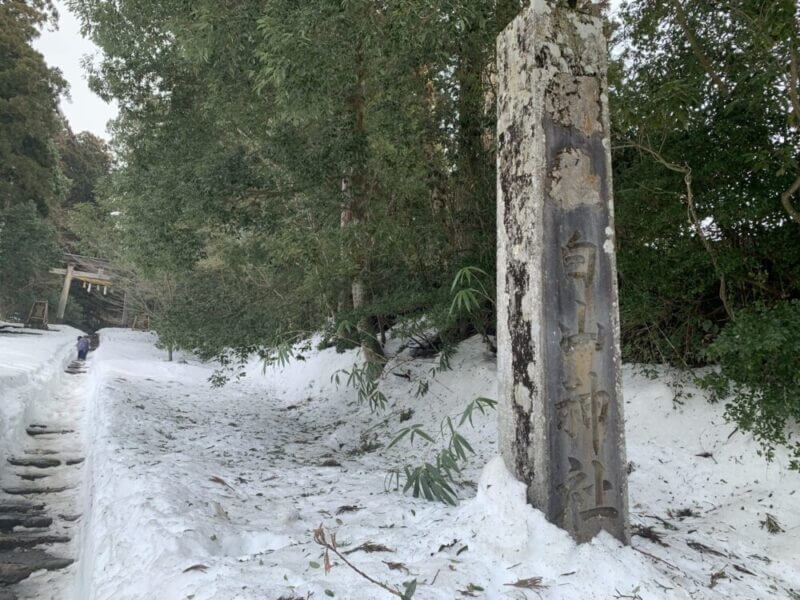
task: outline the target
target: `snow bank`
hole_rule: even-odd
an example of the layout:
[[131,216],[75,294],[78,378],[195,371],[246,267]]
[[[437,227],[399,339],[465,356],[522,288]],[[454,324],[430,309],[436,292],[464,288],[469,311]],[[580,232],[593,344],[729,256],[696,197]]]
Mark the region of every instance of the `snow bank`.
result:
[[[462,343],[448,371],[429,381],[430,393],[418,399],[414,392],[436,364],[433,359],[414,359],[399,351],[380,384],[389,404],[379,415],[357,405],[353,391],[333,384],[331,374],[358,361],[357,351],[311,350],[286,367],[266,369],[252,363],[247,379],[216,390],[208,385],[213,366],[192,361],[169,363],[148,334],[104,329],[93,367],[96,393],[90,410],[92,435],[88,477],[82,576],[74,597],[81,600],[306,598],[308,594],[356,599],[391,598],[334,558],[333,572],[324,574],[321,548],[312,541],[312,531],[321,524],[336,536],[348,559],[369,575],[394,585],[417,578],[419,599],[451,599],[455,597],[577,599],[789,598],[800,589],[800,477],[785,470],[785,455],[769,466],[757,455],[753,441],[722,422],[721,407],[709,405],[699,391],[687,385],[677,403],[668,373],[652,381],[627,368],[624,372],[632,523],[652,531],[651,539],[634,537],[633,547],[624,547],[606,534],[580,547],[525,502],[525,489],[509,475],[496,453],[495,414],[475,415],[474,427],[462,431],[477,452],[464,471],[460,506],[450,507],[385,490],[389,470],[431,459],[439,446],[402,442],[389,450],[384,447],[399,428],[418,423],[435,436],[444,418],[458,416],[466,402],[478,396],[495,397],[494,359],[476,337]],[[785,532],[772,534],[760,525],[770,513]]]
[[0,334],[0,450],[3,456],[8,456],[16,450],[19,441],[25,438],[24,430],[29,420],[30,411],[38,399],[47,397],[60,386],[64,376],[64,367],[76,356],[75,345],[77,337],[84,333],[66,325],[57,325],[46,331],[25,329],[22,333]]

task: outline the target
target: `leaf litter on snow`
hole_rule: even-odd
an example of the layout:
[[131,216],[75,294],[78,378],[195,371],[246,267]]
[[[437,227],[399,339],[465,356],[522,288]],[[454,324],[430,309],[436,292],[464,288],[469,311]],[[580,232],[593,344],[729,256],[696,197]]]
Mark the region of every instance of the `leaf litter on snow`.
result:
[[[615,590],[639,590],[624,597],[677,598],[787,597],[800,588],[800,504],[796,477],[756,457],[754,442],[742,434],[727,440],[721,424],[722,407],[705,404],[701,391],[676,408],[668,384],[624,372],[629,457],[638,465],[629,475],[632,515],[653,520],[652,529],[669,547],[636,538],[632,549],[601,535],[591,543],[578,546],[526,504],[525,492],[496,457],[496,415],[473,415],[475,428],[464,433],[477,452],[463,474],[478,486],[462,488],[459,506],[449,507],[383,490],[387,470],[430,460],[425,448],[403,446],[347,454],[346,468],[320,469],[320,462],[337,457],[368,440],[372,445],[397,433],[397,416],[363,438],[364,431],[385,421],[386,415],[356,413],[351,391],[327,384],[331,372],[352,366],[358,352],[308,351],[305,361],[261,372],[260,364],[245,381],[211,393],[203,385],[212,368],[190,358],[187,365],[165,363],[149,334],[112,330],[95,357],[100,378],[127,377],[125,390],[109,391],[96,418],[98,446],[92,459],[97,495],[87,530],[105,540],[85,569],[104,597],[127,597],[134,589],[140,597],[234,597],[245,599],[322,597],[328,589],[338,598],[376,600],[387,596],[352,570],[329,563],[332,572],[307,567],[319,550],[308,535],[320,513],[344,517],[336,523],[339,537],[383,546],[387,550],[349,554],[356,567],[377,580],[412,574],[421,581],[418,596],[433,600],[450,600],[462,590],[491,599],[535,589],[513,585],[524,581],[541,586],[568,572],[573,574],[547,589],[548,599],[614,597]],[[494,367],[478,338],[462,343],[431,402],[415,400],[404,378],[389,377],[380,384],[394,411],[413,410],[413,419],[433,429],[447,416],[463,412],[464,398],[495,397]],[[197,421],[190,438],[173,430],[168,450],[157,445],[166,438],[152,431],[180,409]],[[189,564],[207,564],[217,589],[197,592],[188,576],[173,578]],[[205,479],[237,494],[223,506],[197,500],[197,482]],[[121,396],[149,397],[144,409],[131,409],[150,432],[127,423]],[[182,393],[154,395],[151,385],[165,379],[179,381]],[[771,532],[760,500],[772,492],[770,513],[782,532]],[[426,374],[429,364],[422,360],[403,365],[415,378]],[[713,460],[697,460],[697,439],[713,451]],[[215,423],[239,423],[233,434],[219,435]],[[141,459],[145,451],[165,459],[150,469]],[[722,570],[727,574],[710,588],[711,574]],[[673,507],[691,505],[693,514],[681,514]],[[313,410],[307,409],[309,394],[315,397]],[[386,438],[372,436],[374,431],[386,431]],[[399,581],[388,585],[402,592]]]

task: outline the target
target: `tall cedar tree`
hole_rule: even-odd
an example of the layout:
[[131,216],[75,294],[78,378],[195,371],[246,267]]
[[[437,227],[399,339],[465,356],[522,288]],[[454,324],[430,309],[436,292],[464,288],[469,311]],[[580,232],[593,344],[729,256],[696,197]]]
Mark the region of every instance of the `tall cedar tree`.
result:
[[32,300],[39,297],[47,288],[41,277],[55,253],[53,228],[45,219],[52,206],[58,201],[63,188],[54,142],[59,126],[57,99],[65,85],[58,72],[47,67],[41,54],[32,48],[31,43],[38,36],[39,28],[54,19],[54,9],[48,1],[3,0],[0,4],[0,316],[23,315]]

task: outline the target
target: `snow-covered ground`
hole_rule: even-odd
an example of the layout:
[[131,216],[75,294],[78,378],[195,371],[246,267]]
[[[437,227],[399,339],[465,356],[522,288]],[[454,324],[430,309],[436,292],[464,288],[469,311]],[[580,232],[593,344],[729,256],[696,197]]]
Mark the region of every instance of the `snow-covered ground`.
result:
[[[32,411],[38,401],[49,396],[62,385],[64,378],[64,367],[75,355],[76,338],[83,333],[69,326],[53,326],[47,331],[20,328],[0,322],[8,327],[5,333],[0,333],[0,454],[7,455],[19,440],[24,439],[24,428],[30,421]],[[0,466],[1,473],[5,466]]]
[[[284,368],[261,369],[253,363],[245,380],[215,390],[207,383],[214,367],[180,355],[170,364],[148,334],[112,329],[101,331],[101,346],[90,359],[85,422],[87,453],[84,475],[81,551],[70,600],[290,599],[323,598],[376,599],[393,597],[332,556],[333,570],[325,572],[322,548],[313,541],[313,529],[323,526],[328,540],[333,532],[347,559],[369,576],[394,587],[416,578],[416,599],[438,599],[466,597],[576,599],[643,598],[800,598],[800,475],[788,472],[782,453],[769,465],[757,456],[754,442],[721,419],[722,407],[708,404],[700,391],[686,385],[677,404],[667,374],[653,381],[627,368],[624,376],[632,524],[651,527],[662,543],[636,536],[629,548],[604,535],[579,547],[524,502],[524,489],[511,478],[496,455],[495,414],[477,415],[462,430],[476,452],[464,472],[461,504],[451,507],[384,490],[389,469],[432,459],[437,446],[404,440],[389,450],[384,447],[399,428],[418,423],[434,435],[444,417],[459,415],[466,402],[478,396],[495,397],[494,360],[476,337],[461,344],[452,362],[453,370],[441,373],[424,398],[414,398],[419,381],[434,364],[433,359],[410,359],[402,352],[380,385],[390,402],[385,412],[374,414],[356,403],[354,391],[331,383],[331,374],[356,362],[356,353],[311,350]],[[784,531],[770,534],[761,524],[770,513]],[[541,576],[539,588],[513,586]]]

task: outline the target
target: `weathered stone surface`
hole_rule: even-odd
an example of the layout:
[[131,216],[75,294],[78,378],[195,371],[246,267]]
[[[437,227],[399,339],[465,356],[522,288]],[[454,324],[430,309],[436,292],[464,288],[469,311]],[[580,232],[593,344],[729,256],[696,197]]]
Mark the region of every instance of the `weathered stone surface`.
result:
[[62,492],[70,488],[66,486],[46,486],[44,487],[24,487],[18,488],[14,487],[8,488],[3,488],[4,492],[11,495],[29,495],[50,494]]
[[42,515],[30,516],[12,516],[4,515],[0,517],[0,531],[7,532],[12,531],[15,527],[32,528],[46,528],[51,526],[53,522],[53,518]]
[[54,435],[65,434],[75,432],[71,429],[54,429],[38,427],[31,426],[26,429],[26,433],[31,436]]
[[7,460],[11,465],[24,467],[47,468],[55,467],[61,465],[60,459],[41,457],[12,457],[7,459]]
[[0,589],[0,600],[18,600],[18,596],[12,591],[8,589]]
[[21,513],[37,513],[45,508],[45,503],[8,502],[2,502],[0,505],[0,514]]
[[27,481],[34,481],[43,479],[49,477],[50,475],[46,473],[17,473],[17,476],[21,479]]
[[0,552],[0,584],[14,584],[25,579],[32,573],[38,570],[55,570],[67,567],[73,563],[73,559],[55,557],[42,550],[30,550],[22,552]]
[[540,0],[536,0],[498,37],[498,253],[497,260],[499,409],[501,449],[508,468],[528,486],[528,500],[579,541],[587,541],[603,529],[627,543],[629,539],[624,434],[620,372],[619,332],[614,244],[605,42],[601,20]]
[[43,545],[67,543],[71,539],[65,536],[34,534],[16,534],[14,535],[6,535],[0,536],[0,550],[10,550],[22,548],[30,548]]

